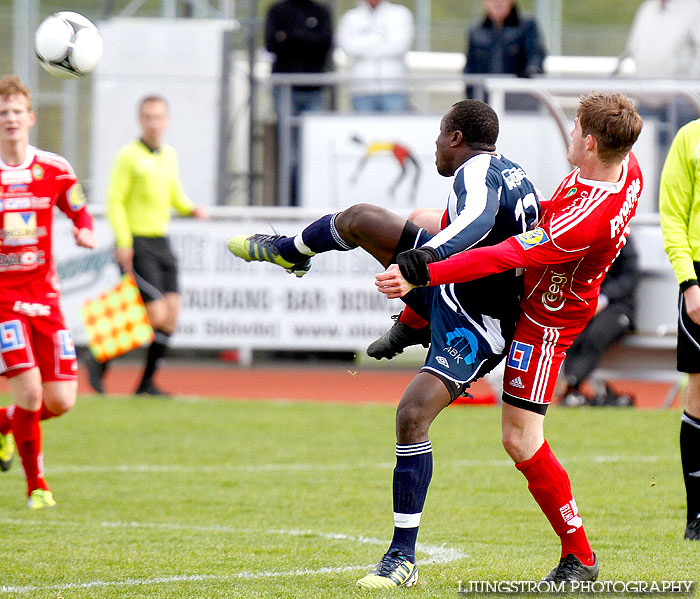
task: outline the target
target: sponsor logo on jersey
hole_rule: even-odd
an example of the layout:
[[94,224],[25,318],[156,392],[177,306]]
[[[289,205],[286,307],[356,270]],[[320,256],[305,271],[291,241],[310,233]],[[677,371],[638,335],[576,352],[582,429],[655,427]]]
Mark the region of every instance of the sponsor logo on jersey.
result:
[[577,190],[577,188],[576,187],[572,187],[566,194],[564,197],[565,198],[571,197],[572,195],[576,194]]
[[13,184],[13,185],[8,186],[7,191],[11,193],[14,192],[23,192],[28,190],[29,189],[27,185],[23,184]]
[[76,356],[76,352],[74,343],[70,333],[68,330],[59,330],[57,333],[59,344],[59,359],[74,359]]
[[478,349],[478,340],[474,334],[470,330],[460,327],[447,333],[446,338],[446,345],[442,351],[452,358],[458,364],[463,361],[466,365],[474,363]]
[[39,250],[35,247],[23,249],[21,252],[0,253],[0,272],[23,270],[21,271],[29,271],[35,269],[37,266],[45,264],[45,254],[43,250]]
[[527,231],[516,236],[516,238],[521,245],[526,250],[547,242],[549,239],[547,235],[543,229],[538,227],[530,231]]
[[527,371],[530,363],[534,347],[532,345],[517,341],[513,341],[510,350],[507,361],[507,365],[512,368],[523,371]]
[[31,208],[31,202],[30,198],[26,197],[20,198],[9,198],[5,200],[5,210],[25,210]]
[[520,185],[522,181],[526,179],[527,176],[523,169],[519,167],[513,167],[515,168],[506,169],[501,172],[505,182],[509,190],[512,190]]
[[618,213],[610,222],[611,239],[618,237],[622,232],[626,224],[629,220],[631,212],[636,205],[641,191],[641,184],[639,179],[634,179],[627,188],[626,194],[626,198],[621,207]]
[[522,389],[526,388],[519,376],[509,382],[510,386],[521,389]]
[[447,368],[449,368],[449,363],[447,359],[442,356],[437,356],[436,359],[436,361],[444,367]]
[[19,320],[14,320],[0,323],[0,351],[5,352],[25,348],[25,340],[21,324]]
[[32,175],[30,171],[26,169],[21,170],[5,170],[0,173],[0,184],[8,186],[15,184],[27,184],[32,182]]
[[31,244],[37,244],[38,238],[46,235],[46,231],[45,227],[37,227],[37,218],[35,212],[5,212],[4,219],[4,228],[0,234],[6,246],[15,246]]
[[555,312],[561,310],[565,303],[565,299],[563,296],[563,289],[569,278],[563,273],[552,272],[550,279],[550,284],[546,292],[542,294],[542,301],[543,305],[548,311]]
[[34,180],[42,180],[44,176],[44,170],[42,166],[38,164],[36,164],[32,166],[32,175]]
[[13,311],[23,314],[30,317],[39,316],[49,316],[51,312],[51,306],[38,303],[25,302],[17,300],[13,307]]
[[67,195],[69,204],[72,210],[74,211],[78,210],[84,206],[87,201],[81,185],[80,183],[76,182],[69,190]]

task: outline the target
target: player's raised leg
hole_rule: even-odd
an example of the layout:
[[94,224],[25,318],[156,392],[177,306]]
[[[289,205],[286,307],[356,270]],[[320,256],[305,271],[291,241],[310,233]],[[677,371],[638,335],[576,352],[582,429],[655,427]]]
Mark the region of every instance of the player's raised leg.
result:
[[299,277],[304,275],[310,269],[310,259],[316,254],[334,250],[344,252],[360,246],[386,266],[390,263],[400,239],[406,221],[401,217],[383,208],[369,204],[357,204],[341,212],[324,216],[310,224],[300,233],[292,237],[260,234],[236,236],[228,240],[228,249],[235,255],[247,261],[261,261],[276,264]]
[[396,464],[393,475],[394,534],[389,549],[371,572],[357,581],[357,586],[365,588],[390,588],[413,585],[417,582],[416,544],[421,515],[432,476],[433,464],[432,446],[428,437],[429,426],[438,414],[448,405],[452,399],[444,383],[430,373],[420,372],[411,382],[404,393],[397,409],[396,422]]

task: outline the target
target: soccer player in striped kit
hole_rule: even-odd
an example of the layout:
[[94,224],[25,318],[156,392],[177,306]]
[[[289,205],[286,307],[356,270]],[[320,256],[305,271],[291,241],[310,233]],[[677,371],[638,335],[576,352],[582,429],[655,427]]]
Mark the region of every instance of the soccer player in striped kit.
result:
[[[528,481],[528,488],[561,540],[561,560],[545,579],[559,583],[596,580],[598,572],[598,561],[587,539],[567,474],[544,439],[543,422],[566,351],[594,314],[605,274],[625,243],[643,184],[640,167],[631,149],[641,131],[642,120],[633,104],[624,94],[592,94],[581,99],[568,151],[568,161],[578,167],[565,178],[551,200],[545,203],[539,227],[493,246],[472,249],[442,261],[429,249],[419,248],[398,256],[397,264],[377,276],[377,287],[390,298],[399,297],[419,286],[440,286],[469,281],[515,268],[525,268],[525,295],[521,305],[521,313],[506,361],[502,415],[502,438],[505,449]],[[406,440],[414,444],[426,440],[419,434]]]

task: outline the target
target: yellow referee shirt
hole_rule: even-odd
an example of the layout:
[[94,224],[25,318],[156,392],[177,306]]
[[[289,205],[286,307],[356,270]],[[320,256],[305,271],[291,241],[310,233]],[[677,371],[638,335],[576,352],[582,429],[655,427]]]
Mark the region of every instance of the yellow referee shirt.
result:
[[107,198],[107,215],[115,233],[117,247],[124,248],[133,246],[133,236],[160,237],[165,236],[173,207],[183,215],[189,215],[195,205],[185,194],[179,179],[177,157],[175,150],[170,146],[165,145],[152,152],[140,139],[122,148],[114,162],[109,183]]
[[675,136],[664,165],[660,183],[659,208],[662,230],[665,248],[679,284],[696,278],[693,262],[700,262],[700,119],[691,122],[682,127]]

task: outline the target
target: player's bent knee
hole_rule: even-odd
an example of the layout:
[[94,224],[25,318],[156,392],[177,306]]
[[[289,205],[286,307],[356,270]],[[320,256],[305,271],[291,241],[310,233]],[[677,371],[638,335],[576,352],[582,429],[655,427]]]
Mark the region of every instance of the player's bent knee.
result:
[[414,403],[410,403],[406,405],[400,405],[397,411],[397,432],[398,442],[402,444],[407,444],[416,443],[424,440],[427,435],[432,419],[421,406]]
[[77,395],[77,381],[58,381],[45,383],[43,401],[47,409],[56,416],[64,414],[75,406]]

